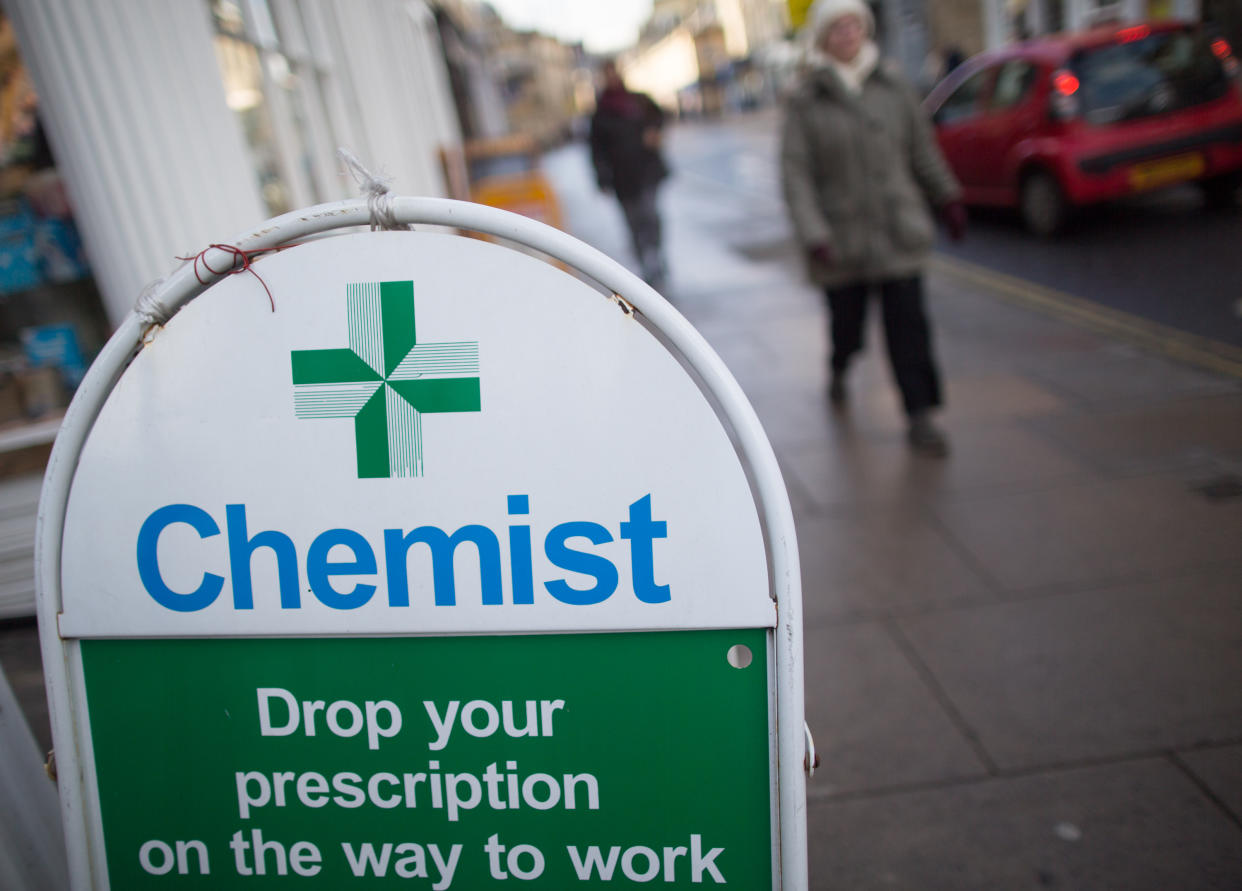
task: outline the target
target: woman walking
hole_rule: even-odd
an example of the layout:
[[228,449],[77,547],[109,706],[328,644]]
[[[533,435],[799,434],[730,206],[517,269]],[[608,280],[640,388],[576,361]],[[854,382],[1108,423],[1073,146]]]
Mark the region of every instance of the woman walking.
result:
[[812,42],[806,74],[788,102],[781,144],[782,186],[795,232],[805,252],[809,277],[827,292],[832,347],[829,394],[835,406],[847,401],[846,374],[852,357],[862,348],[867,302],[873,290],[879,293],[889,359],[909,423],[908,440],[916,450],[931,455],[947,455],[947,440],[930,418],[943,401],[923,296],[922,270],[935,237],[931,208],[937,209],[955,241],[964,234],[966,216],[958,185],[940,153],[912,86],[893,66],[880,60],[871,10],[863,0],[818,0],[810,10],[806,26]]

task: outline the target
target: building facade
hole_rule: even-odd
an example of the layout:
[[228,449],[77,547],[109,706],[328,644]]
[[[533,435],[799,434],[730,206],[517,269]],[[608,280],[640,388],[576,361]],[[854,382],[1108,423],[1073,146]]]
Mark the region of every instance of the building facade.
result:
[[387,174],[400,194],[443,195],[445,190],[438,150],[461,139],[434,14],[423,0],[201,0],[167,3],[156,0],[6,0],[5,7],[38,97],[38,115],[68,197],[105,314],[112,324],[128,312],[145,285],[212,243],[226,240],[268,217],[294,208],[357,194],[334,154],[346,146],[373,169]]
[[623,56],[622,65],[629,86],[648,93],[667,108],[687,113],[715,114],[730,108],[746,107],[763,100],[767,82],[762,69],[766,50],[784,42],[790,28],[790,10],[787,0],[655,0],[652,15],[642,30],[637,47]]

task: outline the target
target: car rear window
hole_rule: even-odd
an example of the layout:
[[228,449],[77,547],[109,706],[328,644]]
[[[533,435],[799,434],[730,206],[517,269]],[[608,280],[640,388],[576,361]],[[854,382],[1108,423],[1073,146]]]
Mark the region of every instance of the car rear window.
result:
[[1153,33],[1141,27],[1120,32],[1118,42],[1081,51],[1070,64],[1081,83],[1079,98],[1083,115],[1092,123],[1108,123],[1157,115],[1219,99],[1229,88],[1228,78],[1205,38],[1191,29]]

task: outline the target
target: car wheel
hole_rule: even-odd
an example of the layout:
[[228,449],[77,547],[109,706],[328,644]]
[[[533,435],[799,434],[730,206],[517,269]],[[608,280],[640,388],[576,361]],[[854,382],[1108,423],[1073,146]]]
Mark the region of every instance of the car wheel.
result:
[[1218,211],[1236,209],[1239,205],[1239,191],[1242,187],[1242,174],[1235,172],[1201,180],[1199,186],[1203,194],[1205,206],[1210,210]]
[[1031,173],[1023,180],[1020,196],[1020,211],[1024,223],[1031,232],[1042,237],[1052,236],[1062,229],[1069,215],[1069,206],[1062,189],[1054,176],[1046,171],[1036,171]]

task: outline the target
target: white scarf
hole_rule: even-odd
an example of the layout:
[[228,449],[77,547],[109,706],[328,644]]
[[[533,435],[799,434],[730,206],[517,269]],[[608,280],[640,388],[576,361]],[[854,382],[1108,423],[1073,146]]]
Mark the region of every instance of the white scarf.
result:
[[835,72],[848,92],[855,95],[861,93],[863,84],[879,64],[880,55],[878,47],[874,41],[866,40],[857,55],[851,62],[844,62],[816,48],[808,51],[808,60],[813,68],[830,68]]

